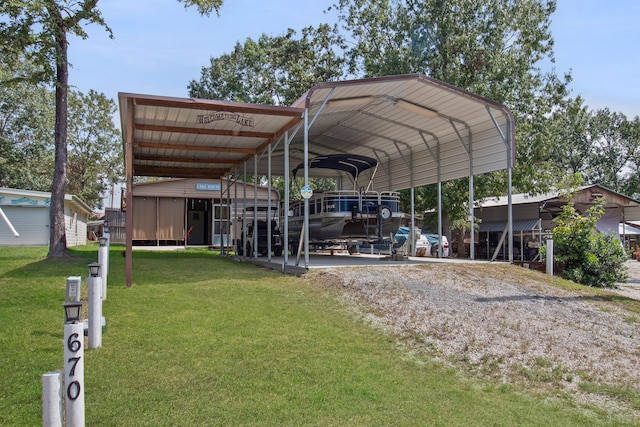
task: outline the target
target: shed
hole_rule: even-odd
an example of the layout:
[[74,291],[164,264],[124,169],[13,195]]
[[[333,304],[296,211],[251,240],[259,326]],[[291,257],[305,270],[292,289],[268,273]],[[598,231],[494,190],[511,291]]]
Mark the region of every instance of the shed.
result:
[[[3,214],[0,224],[0,246],[45,246],[49,245],[50,229],[49,209],[51,197],[51,193],[7,188],[0,188],[0,208]],[[72,195],[65,195],[64,210],[67,247],[87,244],[87,223],[91,210],[79,197]],[[13,230],[19,235],[14,235]]]
[[[253,217],[252,209],[255,205],[258,212],[265,216],[270,192],[267,187],[239,181],[228,181],[224,179],[203,179],[176,178],[135,184],[132,191],[133,197],[133,244],[138,245],[175,246],[211,246],[220,247],[222,241],[226,247],[240,236],[242,221],[247,213]],[[271,188],[272,209],[271,218],[279,220],[279,192]],[[109,219],[110,228],[124,226]],[[256,190],[254,201],[254,186]]]
[[[556,192],[537,195],[517,194],[512,195],[512,203],[514,240],[514,247],[516,251],[516,259],[526,258],[526,248],[528,240],[534,240],[537,247],[541,242],[543,233],[551,231],[555,226],[554,220],[561,212],[563,207],[571,201],[579,212],[583,215],[596,199],[601,197],[605,198],[605,212],[596,225],[597,229],[604,233],[613,233],[620,236],[620,231],[624,232],[625,228],[620,228],[621,223],[640,220],[640,201],[631,198],[599,185],[595,184],[581,187],[570,199]],[[507,197],[497,197],[477,202],[476,216],[481,221],[477,230],[479,234],[476,244],[482,257],[492,257],[496,255],[495,251],[501,249],[498,244],[507,225]]]

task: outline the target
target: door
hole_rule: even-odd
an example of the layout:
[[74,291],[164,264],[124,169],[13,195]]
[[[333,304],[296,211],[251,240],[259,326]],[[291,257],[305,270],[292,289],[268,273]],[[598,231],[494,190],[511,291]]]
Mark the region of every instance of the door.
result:
[[212,208],[211,200],[203,199],[188,199],[187,222],[187,245],[211,245],[211,238]]
[[229,206],[216,204],[214,207],[214,223],[213,242],[213,246],[220,247],[221,245],[221,240],[225,246],[229,246],[229,238],[228,234],[230,233],[229,222],[230,224],[230,217]]

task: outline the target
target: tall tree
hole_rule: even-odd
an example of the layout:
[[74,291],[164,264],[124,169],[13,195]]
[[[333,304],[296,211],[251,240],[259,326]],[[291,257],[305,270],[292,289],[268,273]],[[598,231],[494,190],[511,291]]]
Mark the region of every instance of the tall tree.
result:
[[[640,150],[635,150],[634,154],[631,157],[629,163],[629,168],[626,172],[625,188],[623,193],[640,200]],[[624,137],[635,142],[636,146],[640,146],[640,116],[635,116],[633,120],[628,120],[624,128],[623,133]]]
[[607,107],[595,112],[591,118],[588,128],[588,133],[592,147],[591,151],[589,172],[585,178],[587,182],[600,184],[616,191],[624,191],[625,187],[624,176],[626,170],[628,170],[630,160],[636,157],[640,149],[640,141],[636,138],[630,137],[627,130],[629,126],[627,118],[624,114],[611,112]]
[[66,237],[64,217],[64,203],[67,167],[67,135],[68,113],[67,107],[68,87],[68,35],[73,34],[85,39],[87,36],[81,25],[85,23],[96,23],[103,26],[110,32],[96,7],[98,0],[71,1],[33,0],[29,1],[9,1],[0,6],[0,15],[6,15],[10,20],[0,25],[0,38],[11,42],[10,46],[3,46],[15,58],[24,54],[39,70],[29,79],[55,83],[55,158],[50,210],[50,240],[48,257],[59,257],[67,254]]
[[345,76],[345,59],[337,54],[336,50],[345,48],[342,38],[335,29],[324,23],[316,27],[303,28],[300,39],[296,37],[296,31],[289,29],[286,34],[274,37],[263,34],[256,42],[249,37],[244,44],[237,42],[232,52],[210,60],[210,67],[202,67],[200,79],[191,81],[188,86],[190,96],[199,98],[222,99],[239,102],[261,103],[289,105],[316,83],[340,79]]
[[122,147],[120,141],[120,132],[115,126],[112,119],[117,110],[115,102],[102,94],[91,89],[87,95],[74,91],[70,92],[69,103],[69,154],[68,177],[68,192],[77,195],[91,207],[102,207],[102,194],[105,194],[111,184],[122,181],[123,175],[123,166]]
[[[104,21],[97,7],[98,0],[6,0],[0,4],[0,39],[2,43],[2,56],[11,64],[24,57],[37,66],[39,70],[26,78],[33,82],[50,82],[55,84],[56,115],[55,122],[55,160],[50,211],[50,232],[49,257],[67,256],[66,237],[64,218],[64,201],[66,181],[67,157],[67,135],[68,113],[67,105],[68,91],[68,35],[72,34],[84,39],[88,36],[81,25],[93,23],[103,26],[112,37],[111,31]],[[207,15],[221,6],[223,0],[178,0],[185,3],[185,7],[196,6],[201,13]]]

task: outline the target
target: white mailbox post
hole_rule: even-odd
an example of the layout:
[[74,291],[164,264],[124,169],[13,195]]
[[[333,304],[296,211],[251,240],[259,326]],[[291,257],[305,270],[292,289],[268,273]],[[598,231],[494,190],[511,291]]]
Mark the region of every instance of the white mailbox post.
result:
[[84,377],[84,328],[80,319],[82,311],[83,301],[72,301],[63,303],[65,310],[64,339],[64,388],[63,392],[65,401],[66,423],[66,427],[85,427]]
[[62,399],[63,379],[63,374],[61,370],[46,372],[42,377],[43,394],[42,401],[42,423],[43,427],[62,427],[63,423]]
[[95,262],[88,265],[90,271],[90,275],[88,278],[88,283],[89,293],[88,298],[89,302],[88,313],[88,345],[89,349],[102,347],[102,281],[100,275],[101,264]]
[[102,295],[101,297],[103,301],[106,300],[107,294],[107,270],[108,256],[109,246],[108,248],[109,237],[103,236],[98,238],[99,242],[98,263],[102,266],[100,270],[101,274],[100,274],[102,281]]

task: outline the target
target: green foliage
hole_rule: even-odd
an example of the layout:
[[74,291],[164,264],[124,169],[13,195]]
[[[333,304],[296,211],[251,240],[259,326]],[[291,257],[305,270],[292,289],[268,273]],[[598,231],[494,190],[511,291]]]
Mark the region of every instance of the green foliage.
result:
[[97,207],[102,207],[102,196],[112,183],[122,182],[123,172],[123,165],[122,146],[120,140],[120,133],[114,124],[112,119],[117,109],[114,101],[91,89],[87,95],[74,91],[70,93],[69,102],[69,131],[68,140],[69,152],[67,192],[78,196],[90,206]]
[[53,95],[47,86],[41,83],[32,84],[18,78],[28,72],[31,67],[25,63],[14,64],[13,70],[4,64],[0,65],[0,186],[50,192],[53,172],[53,155],[54,139],[53,130],[55,118],[55,112]]
[[628,258],[620,241],[615,235],[598,233],[594,226],[604,212],[604,199],[598,199],[594,205],[587,210],[586,215],[582,215],[577,211],[572,203],[564,206],[562,212],[556,219],[557,225],[553,231],[555,261],[559,262],[564,264],[564,276],[570,280],[589,286],[602,287],[613,287],[615,283],[627,281],[628,275],[624,263]]
[[290,105],[316,83],[340,79],[345,75],[344,65],[346,61],[337,55],[336,50],[343,48],[344,42],[336,29],[326,24],[322,24],[317,27],[303,28],[301,37],[297,39],[295,30],[289,29],[285,35],[273,37],[263,34],[256,42],[249,37],[244,44],[237,43],[232,52],[216,58],[211,58],[210,67],[202,67],[200,80],[190,82],[188,86],[190,96],[199,98],[220,99],[241,102]]
[[[54,166],[54,127],[55,117],[54,92],[43,83],[33,85],[17,77],[34,72],[30,64],[20,63],[20,69],[12,72],[5,68],[0,69],[1,81],[11,80],[10,84],[0,85],[0,136],[0,186],[40,191],[51,191]],[[101,207],[102,194],[111,182],[121,182],[123,166],[119,133],[112,120],[117,108],[114,102],[92,90],[87,95],[71,90],[68,102],[69,113],[68,134],[67,193],[77,195],[90,206]]]
[[196,6],[198,10],[201,15],[209,16],[214,9],[218,13],[223,4],[223,0],[177,0],[180,2],[185,4],[185,8]]

